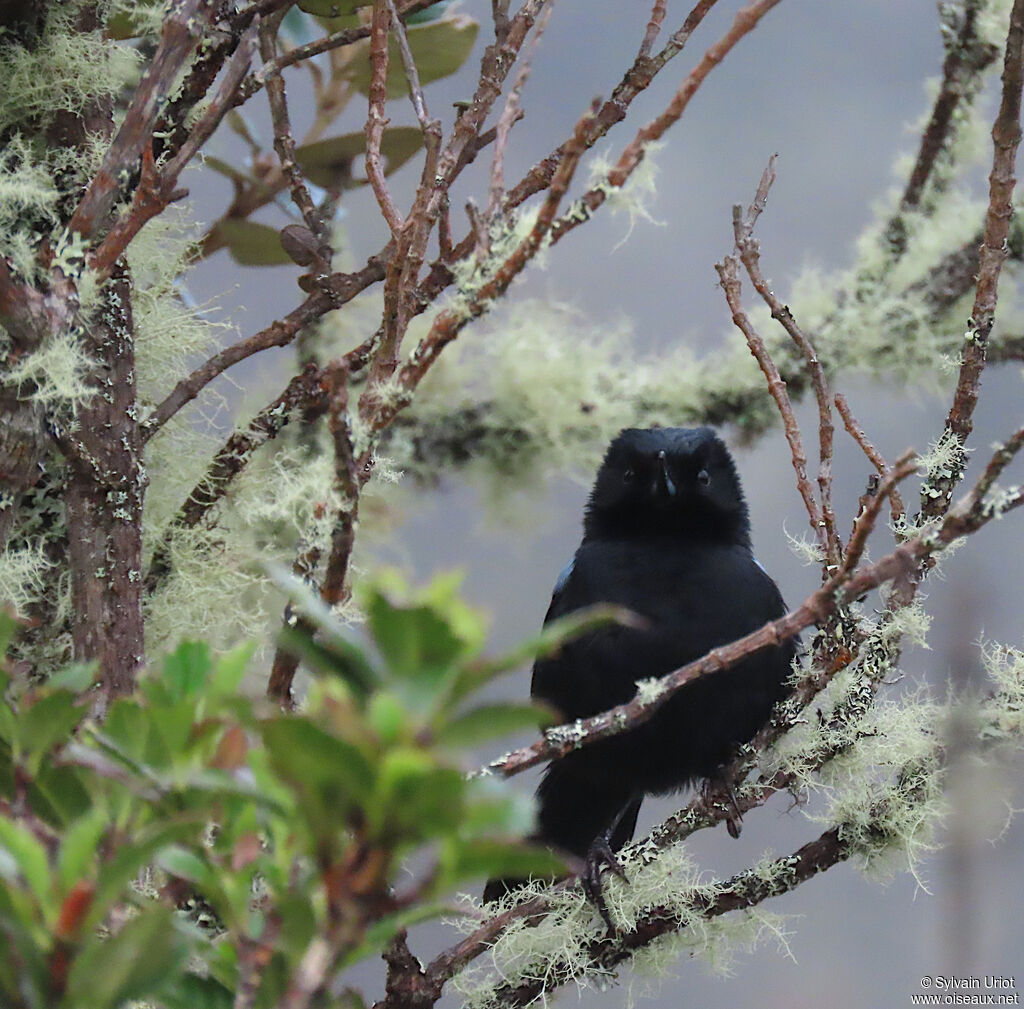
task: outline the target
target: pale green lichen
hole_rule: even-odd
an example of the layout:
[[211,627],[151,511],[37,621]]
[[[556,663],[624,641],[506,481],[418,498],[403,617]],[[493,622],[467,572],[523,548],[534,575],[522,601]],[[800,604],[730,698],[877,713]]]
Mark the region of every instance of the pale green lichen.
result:
[[5,549],[0,555],[0,605],[10,605],[15,612],[25,613],[46,589],[53,563],[46,555],[44,544],[38,540],[24,546]]
[[171,207],[146,225],[129,246],[128,260],[133,280],[133,312],[139,397],[144,404],[157,403],[175,382],[187,375],[199,356],[211,353],[232,329],[212,318],[214,306],[193,306],[182,281],[196,253],[198,230],[187,208]]
[[[605,205],[612,214],[624,214],[628,216],[629,226],[625,234],[615,248],[621,247],[631,236],[638,221],[657,226],[665,226],[665,222],[654,217],[650,207],[657,197],[656,181],[658,174],[657,160],[655,156],[664,146],[660,141],[645,144],[643,157],[622,186],[613,186],[608,181],[608,175],[613,166],[610,148],[594,156],[591,161],[588,181],[586,189],[601,192],[605,198]],[[580,201],[567,211],[567,217],[583,211],[584,204]]]
[[[454,289],[445,306],[447,311],[457,316],[469,315],[472,306],[479,302],[482,289],[492,281],[498,271],[529,236],[534,229],[539,211],[539,205],[495,217],[487,226],[487,247],[485,251],[476,250],[468,256],[452,264],[453,284]],[[542,253],[546,245],[546,235],[534,257],[534,263],[540,265],[543,261]]]
[[41,404],[51,411],[67,408],[73,413],[76,407],[93,396],[96,391],[89,381],[89,374],[94,365],[82,347],[81,332],[74,330],[53,333],[35,350],[23,356],[7,369],[4,383],[20,389],[24,397]]
[[814,565],[820,565],[824,557],[820,542],[808,533],[802,533],[798,536],[790,533],[783,523],[783,532],[790,550],[805,566]]
[[[696,421],[708,400],[727,392],[759,398],[764,395],[753,359],[738,362],[727,379],[695,359],[686,348],[645,358],[629,351],[630,333],[626,320],[594,324],[570,305],[522,301],[502,307],[474,328],[474,339],[450,347],[424,380],[408,414],[415,426],[398,428],[388,439],[387,449],[405,469],[429,476],[434,454],[430,432],[436,431],[454,455],[466,451],[466,473],[482,482],[492,505],[507,518],[536,487],[530,480],[552,471],[580,480],[595,467],[608,440],[625,426],[673,425]],[[508,477],[515,474],[520,495],[510,494]],[[413,441],[426,433],[426,444]]]
[[9,259],[15,271],[22,277],[33,278],[36,272],[35,253],[37,238],[26,224],[37,222],[47,229],[56,226],[58,218],[54,208],[58,192],[52,173],[47,165],[34,161],[28,144],[20,135],[15,135],[0,153],[0,254]]
[[0,47],[0,126],[9,131],[23,126],[34,134],[58,112],[82,112],[96,102],[116,96],[121,88],[135,76],[142,57],[135,49],[103,38],[100,31],[81,32],[75,23],[83,3],[49,4],[46,26],[40,43],[31,50],[17,44]]

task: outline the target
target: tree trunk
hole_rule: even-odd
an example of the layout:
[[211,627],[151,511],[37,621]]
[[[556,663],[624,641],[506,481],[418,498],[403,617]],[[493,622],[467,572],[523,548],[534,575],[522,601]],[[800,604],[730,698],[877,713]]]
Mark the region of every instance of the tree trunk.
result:
[[69,451],[71,456],[66,501],[73,612],[72,634],[75,659],[98,661],[108,696],[131,692],[144,656],[142,608],[142,510],[146,480],[142,459],[142,442],[138,423],[130,278],[123,264],[117,268],[102,294],[103,308],[84,341],[88,352],[96,364],[90,379],[98,391],[79,411]]

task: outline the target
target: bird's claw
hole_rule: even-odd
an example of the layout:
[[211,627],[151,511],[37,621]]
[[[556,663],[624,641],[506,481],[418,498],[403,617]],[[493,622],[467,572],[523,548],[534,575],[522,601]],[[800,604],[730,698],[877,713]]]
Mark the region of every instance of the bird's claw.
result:
[[710,778],[705,780],[702,791],[704,803],[710,807],[723,800],[727,802],[732,809],[725,819],[727,830],[730,836],[736,839],[740,836],[743,817],[731,784],[723,778]]
[[617,935],[617,929],[611,918],[604,894],[601,878],[601,870],[606,867],[623,881],[628,882],[626,874],[607,838],[602,836],[594,840],[586,856],[584,868],[580,876],[581,885],[585,895],[598,912],[612,936]]

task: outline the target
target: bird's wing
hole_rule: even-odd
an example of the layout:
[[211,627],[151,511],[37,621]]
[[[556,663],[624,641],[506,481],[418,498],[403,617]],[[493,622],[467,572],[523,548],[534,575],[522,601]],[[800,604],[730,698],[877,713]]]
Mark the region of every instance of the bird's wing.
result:
[[[606,639],[617,637],[623,628],[612,626],[594,629],[563,644],[555,653],[539,659],[534,664],[531,686],[531,696],[552,705],[569,718],[581,717],[583,712],[594,713],[610,705],[590,696],[595,689],[608,688],[596,679],[593,666],[594,650],[601,648]],[[613,594],[603,590],[599,579],[595,582],[593,550],[582,548],[560,573],[544,620],[545,624],[585,607],[614,598]]]
[[552,598],[544,619],[544,625],[570,611],[566,606],[567,587],[575,568],[576,560],[574,556],[563,568],[558,575],[553,591]]

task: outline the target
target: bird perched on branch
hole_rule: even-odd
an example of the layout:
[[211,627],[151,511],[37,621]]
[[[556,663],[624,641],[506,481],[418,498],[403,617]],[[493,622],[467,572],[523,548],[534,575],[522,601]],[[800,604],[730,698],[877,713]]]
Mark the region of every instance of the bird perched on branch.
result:
[[[735,464],[726,446],[709,427],[622,430],[608,448],[586,506],[582,544],[558,580],[544,623],[597,602],[622,605],[642,617],[640,627],[606,626],[576,639],[534,664],[531,695],[553,706],[565,721],[586,718],[632,699],[639,681],[664,675],[784,614],[785,607],[777,586],[752,555],[748,512]],[[550,764],[538,789],[538,840],[584,860],[583,887],[613,932],[599,882],[603,866],[622,874],[615,853],[631,839],[644,795],[669,793],[703,779],[713,779],[739,745],[753,738],[785,691],[796,644],[790,640],[751,655],[730,668],[700,678],[679,690],[646,722],[619,735],[581,748]],[[483,899],[494,900],[523,881],[490,880]]]

